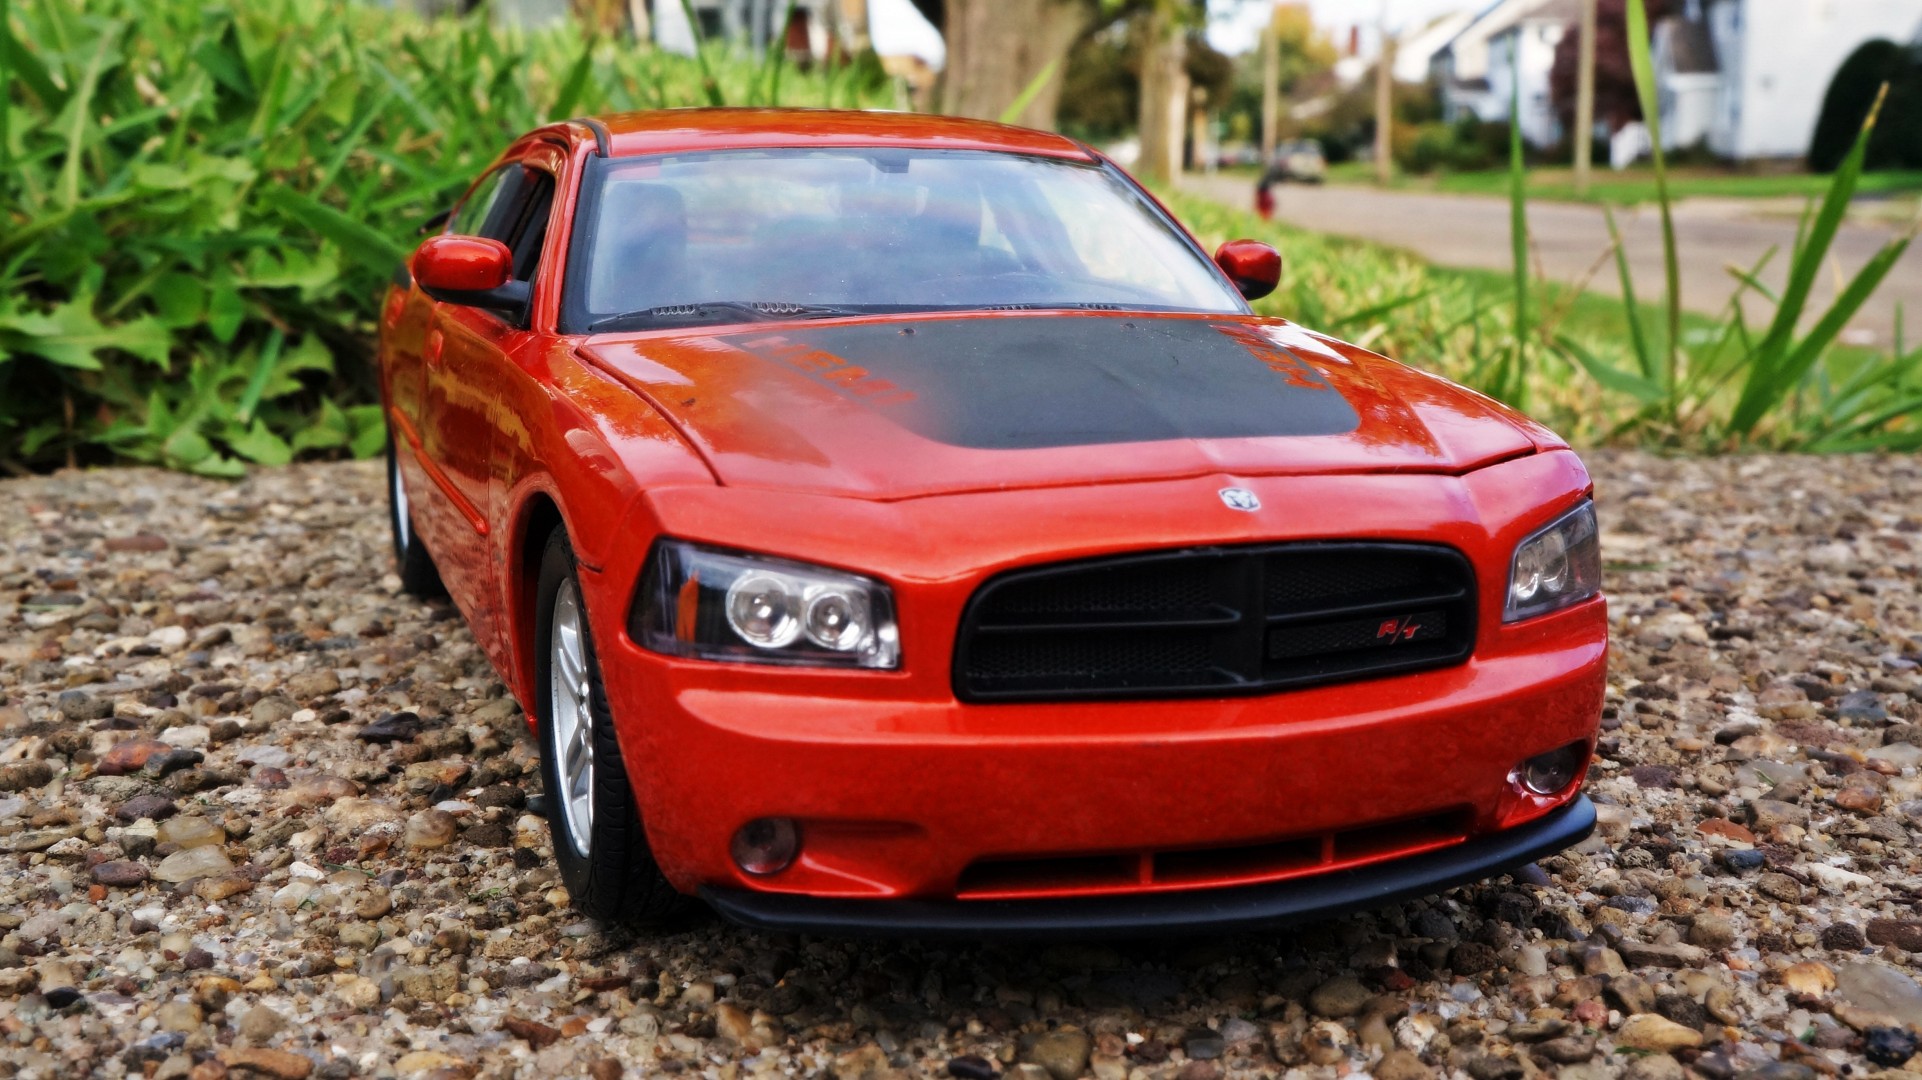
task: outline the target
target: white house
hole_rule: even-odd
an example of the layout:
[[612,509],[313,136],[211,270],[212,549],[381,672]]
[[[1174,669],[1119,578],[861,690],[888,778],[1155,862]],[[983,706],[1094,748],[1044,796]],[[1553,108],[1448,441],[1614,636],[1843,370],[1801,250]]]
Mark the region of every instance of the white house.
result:
[[1440,15],[1425,25],[1403,36],[1395,42],[1393,77],[1400,83],[1418,84],[1430,80],[1436,55],[1449,45],[1476,17],[1475,12],[1467,10]]
[[1452,122],[1471,116],[1486,121],[1506,119],[1509,109],[1507,98],[1497,99],[1492,92],[1490,77],[1490,39],[1513,23],[1526,10],[1536,5],[1541,0],[1495,0],[1479,11],[1444,47],[1435,52],[1431,64],[1432,77],[1439,89],[1445,118]]
[[1563,126],[1550,95],[1550,77],[1557,47],[1580,14],[1580,0],[1541,0],[1489,39],[1489,73],[1490,95],[1500,104],[1504,116],[1512,106],[1518,114],[1522,135],[1527,144],[1539,148],[1553,147],[1562,140]]
[[1661,20],[1652,30],[1652,59],[1656,77],[1664,150],[1692,147],[1706,142],[1714,121],[1723,81],[1708,26],[1702,19],[1674,16]]
[[1452,122],[1470,116],[1489,122],[1508,120],[1512,105],[1518,102],[1522,135],[1532,146],[1550,147],[1562,140],[1562,126],[1549,94],[1549,75],[1557,46],[1579,16],[1579,0],[1498,0],[1481,11],[1436,54],[1430,70],[1441,91],[1444,117]]
[[[1703,141],[1717,155],[1736,160],[1796,158],[1806,154],[1829,86],[1843,61],[1862,45],[1880,38],[1902,43],[1922,40],[1922,0],[1692,0],[1677,21],[1686,25],[1668,31],[1668,65],[1660,69],[1665,143],[1680,147]],[[1704,86],[1711,77],[1714,85],[1705,127],[1699,118],[1710,93]],[[1701,56],[1700,39],[1705,37],[1712,56]]]

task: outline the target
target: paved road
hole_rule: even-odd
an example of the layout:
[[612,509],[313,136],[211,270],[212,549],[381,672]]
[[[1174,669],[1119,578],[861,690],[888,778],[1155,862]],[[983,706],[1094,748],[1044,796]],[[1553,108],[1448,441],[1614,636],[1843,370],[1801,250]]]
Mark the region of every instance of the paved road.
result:
[[[1439,265],[1506,270],[1511,264],[1507,202],[1480,196],[1378,191],[1362,187],[1333,186],[1317,188],[1286,186],[1277,188],[1279,218],[1318,231],[1376,241],[1408,249]],[[1792,218],[1755,217],[1742,204],[1724,200],[1687,200],[1676,207],[1684,306],[1711,314],[1723,312],[1735,287],[1728,265],[1752,266],[1772,245],[1781,248],[1762,279],[1780,289],[1797,225]],[[1529,209],[1530,229],[1540,268],[1552,281],[1573,282],[1587,275],[1609,248],[1607,229],[1600,209],[1580,204],[1533,202]],[[1905,309],[1909,347],[1922,340],[1922,244],[1911,247],[1849,329],[1851,341],[1884,346],[1891,342],[1898,304]],[[1640,299],[1659,300],[1663,272],[1659,213],[1651,206],[1616,211]],[[1899,230],[1895,225],[1852,224],[1844,225],[1833,248],[1830,266],[1817,284],[1816,299],[1825,305],[1846,281]],[[1189,176],[1183,187],[1241,209],[1252,205],[1252,188],[1240,178]],[[1592,288],[1619,296],[1618,279],[1611,260],[1592,278]],[[1758,297],[1747,304],[1751,326],[1771,316],[1772,307]]]

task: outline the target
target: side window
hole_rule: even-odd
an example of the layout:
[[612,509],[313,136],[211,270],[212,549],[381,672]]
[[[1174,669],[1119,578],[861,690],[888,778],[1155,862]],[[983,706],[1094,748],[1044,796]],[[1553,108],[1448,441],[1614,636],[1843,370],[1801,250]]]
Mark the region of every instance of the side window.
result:
[[512,236],[499,236],[514,253],[514,278],[531,282],[537,273],[551,215],[551,207],[556,185],[554,178],[546,171],[525,167],[519,194],[520,209]]
[[446,230],[450,234],[470,236],[492,235],[485,230],[495,212],[511,201],[512,190],[517,184],[523,168],[515,165],[508,165],[493,171],[476,186],[449,220]]
[[449,232],[495,239],[507,245],[513,254],[513,277],[530,282],[537,270],[548,225],[555,186],[554,177],[542,169],[512,163],[498,170],[481,183],[449,223]]

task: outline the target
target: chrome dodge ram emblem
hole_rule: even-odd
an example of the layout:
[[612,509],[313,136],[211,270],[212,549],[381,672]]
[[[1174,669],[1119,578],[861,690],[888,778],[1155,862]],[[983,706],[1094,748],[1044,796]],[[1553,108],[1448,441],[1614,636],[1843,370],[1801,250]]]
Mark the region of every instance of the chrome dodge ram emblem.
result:
[[1254,493],[1244,488],[1236,487],[1220,489],[1218,494],[1224,504],[1229,508],[1242,511],[1254,511],[1260,509],[1260,502]]

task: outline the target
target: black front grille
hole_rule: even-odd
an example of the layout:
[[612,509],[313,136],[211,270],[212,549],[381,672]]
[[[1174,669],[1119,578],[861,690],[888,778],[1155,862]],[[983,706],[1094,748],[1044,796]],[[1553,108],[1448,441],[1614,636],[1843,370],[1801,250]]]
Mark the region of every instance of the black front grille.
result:
[[1476,583],[1465,557],[1447,547],[1399,543],[1317,542],[1241,548],[1204,548],[1055,565],[1003,574],[978,590],[964,616],[956,647],[954,687],[964,701],[1191,695],[1293,687],[1433,668],[1461,662],[1473,651]]

